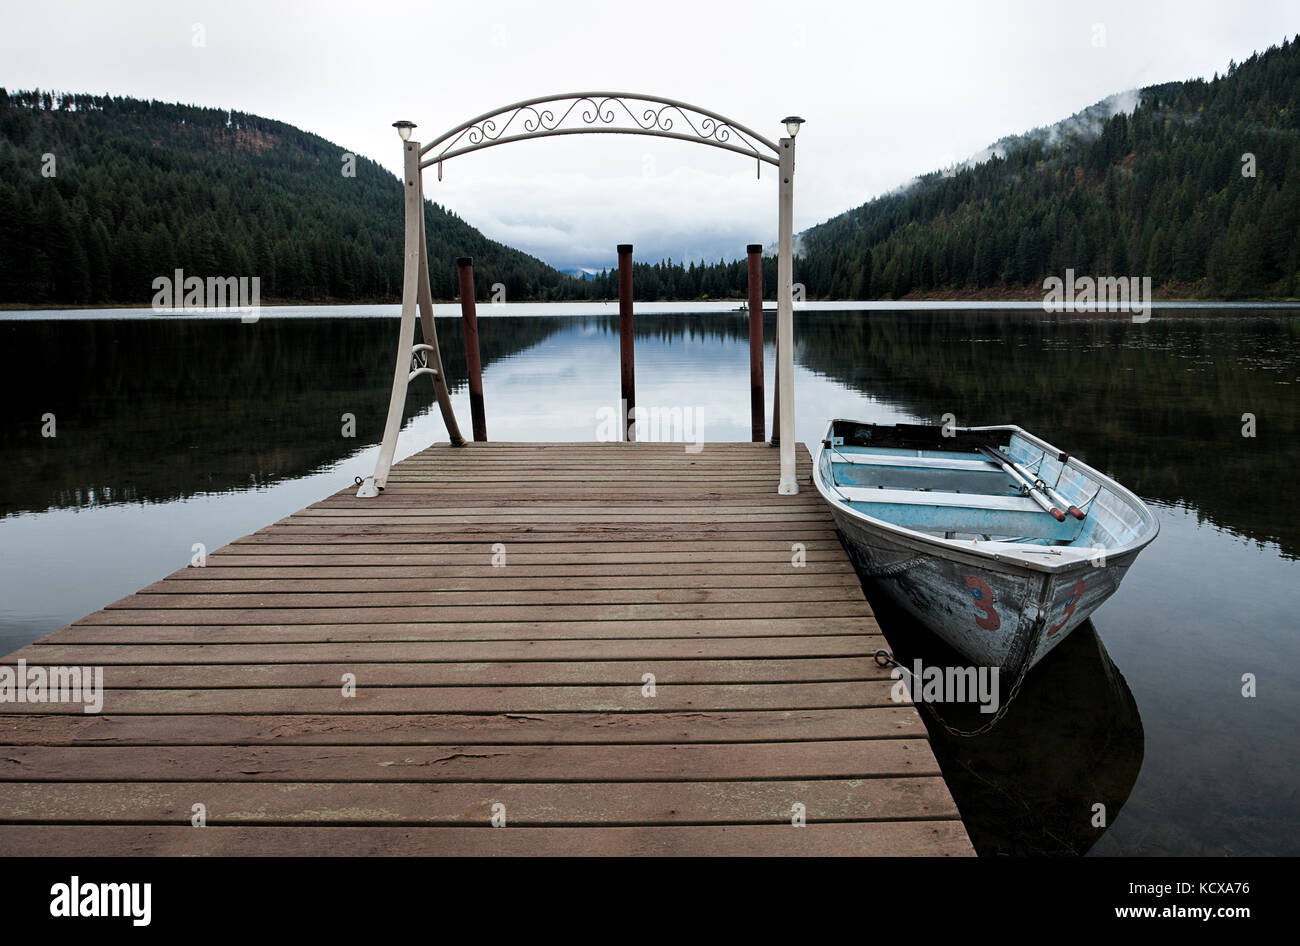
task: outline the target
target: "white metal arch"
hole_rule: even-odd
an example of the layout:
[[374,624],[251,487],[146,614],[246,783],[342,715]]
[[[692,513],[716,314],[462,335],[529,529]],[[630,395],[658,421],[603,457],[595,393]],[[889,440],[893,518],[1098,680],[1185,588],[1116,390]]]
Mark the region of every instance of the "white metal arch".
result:
[[512,141],[561,135],[602,133],[648,135],[699,143],[726,150],[779,166],[780,147],[764,136],[716,112],[675,100],[635,93],[615,92],[566,93],[534,98],[499,108],[462,123],[421,148],[422,168],[433,166],[453,157]]
[[[671,99],[637,93],[583,92],[536,97],[499,108],[456,126],[426,145],[409,140],[414,125],[408,122],[394,123],[403,137],[404,160],[405,228],[402,319],[388,414],[375,472],[360,485],[358,497],[374,497],[384,488],[396,449],[407,386],[418,375],[429,374],[453,446],[464,443],[454,416],[434,328],[423,215],[423,170],[455,157],[502,144],[535,138],[594,133],[645,135],[694,142],[744,155],[779,169],[777,379],[781,436],[779,494],[797,494],[793,381],[792,220],[795,133],[802,119],[786,119],[790,135],[774,142],[751,129],[712,111]],[[418,308],[425,342],[413,346],[414,320]]]

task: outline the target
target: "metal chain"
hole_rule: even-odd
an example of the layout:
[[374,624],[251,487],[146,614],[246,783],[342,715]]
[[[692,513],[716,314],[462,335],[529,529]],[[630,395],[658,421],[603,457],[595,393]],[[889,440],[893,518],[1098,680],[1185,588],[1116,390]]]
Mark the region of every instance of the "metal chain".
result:
[[[912,699],[914,704],[919,703],[950,735],[968,738],[983,735],[990,731],[1004,718],[1019,692],[1031,663],[1028,648],[1007,699],[999,708],[992,719],[987,723],[975,730],[960,730],[948,723],[928,701]],[[914,679],[914,674],[896,660],[890,651],[880,648],[874,655],[874,661],[881,667],[894,666]]]

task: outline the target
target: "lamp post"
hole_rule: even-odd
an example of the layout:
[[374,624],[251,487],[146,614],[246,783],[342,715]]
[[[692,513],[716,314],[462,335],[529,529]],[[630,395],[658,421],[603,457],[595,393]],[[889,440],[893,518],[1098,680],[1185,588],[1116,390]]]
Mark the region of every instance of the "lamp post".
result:
[[[401,319],[390,403],[374,474],[363,480],[356,495],[360,498],[374,498],[383,490],[394,459],[407,389],[411,380],[421,375],[430,375],[452,446],[462,446],[464,442],[455,419],[436,336],[427,268],[427,251],[425,239],[419,141],[410,141],[415,125],[407,120],[392,123],[402,140],[404,156],[402,180],[404,195],[404,256]],[[417,309],[421,320],[423,340],[418,344],[412,343]]]
[[402,316],[390,403],[374,475],[365,478],[356,494],[358,498],[374,498],[383,489],[394,458],[411,364],[409,349],[412,341],[416,306],[418,267],[420,196],[419,143],[411,144],[410,139],[416,124],[402,120],[392,123],[403,142],[404,161],[403,176],[405,218]]
[[780,139],[778,256],[777,375],[777,389],[779,400],[779,425],[782,435],[779,445],[780,465],[779,494],[793,495],[799,492],[796,471],[793,384],[793,304],[792,295],[793,273],[793,190],[795,138],[804,120],[796,115],[783,119],[789,137]]

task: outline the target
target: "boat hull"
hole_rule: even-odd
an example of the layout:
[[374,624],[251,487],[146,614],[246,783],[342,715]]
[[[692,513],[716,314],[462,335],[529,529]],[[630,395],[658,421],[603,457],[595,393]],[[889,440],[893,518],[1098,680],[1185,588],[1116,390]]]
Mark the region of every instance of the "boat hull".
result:
[[1027,654],[1031,667],[1051,651],[1113,594],[1137,555],[1137,549],[1112,558],[1102,556],[1051,572],[1033,570],[974,552],[959,551],[881,529],[832,505],[832,514],[846,549],[861,579],[884,593],[975,664],[1016,671]]

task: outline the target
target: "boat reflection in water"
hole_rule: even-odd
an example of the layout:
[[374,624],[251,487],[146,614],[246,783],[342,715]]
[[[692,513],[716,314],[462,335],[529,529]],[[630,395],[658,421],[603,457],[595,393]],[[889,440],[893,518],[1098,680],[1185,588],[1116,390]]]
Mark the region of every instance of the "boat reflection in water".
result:
[[[917,707],[930,733],[932,746],[977,852],[982,856],[1015,855],[1084,855],[1118,816],[1136,781],[1144,756],[1144,730],[1134,697],[1089,620],[1029,672],[1009,712],[987,733],[974,737],[952,736],[924,707]],[[918,658],[925,667],[966,667],[971,663],[869,584],[866,591],[897,660],[909,669]],[[953,728],[970,731],[987,724],[992,716],[980,712],[976,704],[937,704],[933,706]],[[1006,701],[1012,680],[1000,681],[1000,699]]]

